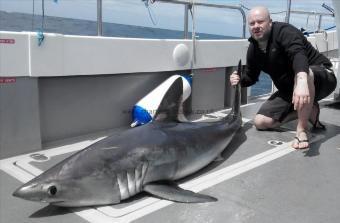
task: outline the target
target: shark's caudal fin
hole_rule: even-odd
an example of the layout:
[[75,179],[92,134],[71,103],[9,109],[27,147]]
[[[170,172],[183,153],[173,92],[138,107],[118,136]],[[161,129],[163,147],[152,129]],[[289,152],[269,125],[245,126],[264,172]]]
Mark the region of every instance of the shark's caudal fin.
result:
[[183,92],[183,83],[181,78],[179,76],[174,82],[168,90],[166,94],[165,94],[155,115],[153,120],[155,121],[159,121],[168,122],[178,121],[178,116],[179,110],[182,105],[181,100],[182,102]]
[[[232,91],[234,95],[233,95],[234,97],[233,98],[232,109],[231,113],[237,115],[239,115],[240,111],[241,99],[241,89],[240,82],[235,86],[233,86],[233,91]],[[238,70],[237,72],[241,80],[242,74],[242,63],[240,59],[238,65]]]

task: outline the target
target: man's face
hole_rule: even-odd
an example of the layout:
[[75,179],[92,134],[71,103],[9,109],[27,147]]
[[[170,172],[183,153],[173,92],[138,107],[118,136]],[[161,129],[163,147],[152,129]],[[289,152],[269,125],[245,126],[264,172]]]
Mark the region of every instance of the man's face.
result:
[[256,11],[251,11],[248,17],[249,32],[254,39],[258,41],[264,41],[268,40],[270,34],[272,23],[271,19],[270,19],[269,15],[261,10],[254,10]]

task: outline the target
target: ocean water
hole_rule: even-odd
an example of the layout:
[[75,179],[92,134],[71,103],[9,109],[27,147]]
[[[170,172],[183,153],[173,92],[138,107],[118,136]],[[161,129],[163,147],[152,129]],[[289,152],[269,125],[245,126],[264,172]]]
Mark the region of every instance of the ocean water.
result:
[[[103,22],[111,23],[172,30],[183,30],[184,16],[184,5],[162,3],[156,2],[146,7],[142,0],[102,0],[103,6]],[[221,9],[199,6],[195,6],[194,11],[195,29],[197,33],[207,33],[216,35],[241,37],[242,32],[242,18],[241,14],[238,10],[228,9]],[[45,15],[57,17],[78,19],[92,21],[96,21],[97,17],[97,0],[58,0],[56,4],[54,0],[44,0],[44,9]],[[272,19],[278,21],[284,21],[287,4],[287,0],[193,0],[196,2],[201,2],[239,6],[241,4],[248,8],[258,5],[263,5],[267,7],[272,14]],[[42,15],[42,0],[0,0],[0,10],[8,12],[18,12],[38,15]],[[291,10],[304,10],[312,12],[328,12],[322,6],[323,2],[332,7],[332,0],[292,0]],[[316,29],[318,18],[314,16],[291,14],[291,23],[298,27],[302,27],[311,31]],[[333,19],[329,17],[324,17],[322,21],[322,27],[326,28],[334,24]],[[40,27],[42,22],[38,21],[33,26]],[[192,26],[190,14],[189,30]],[[26,23],[31,24],[31,18]],[[243,9],[246,13],[248,9]]]
[[[103,25],[103,35],[106,36],[118,37],[137,38],[147,38],[164,39],[168,38],[173,39],[181,39],[184,35],[184,31],[138,26],[104,22]],[[71,35],[82,35],[97,36],[97,25],[95,21],[49,16],[45,16],[44,21],[44,32],[61,33]],[[41,29],[42,16],[38,15],[33,16],[25,13],[11,12],[0,11],[0,30],[13,31],[36,31]],[[212,34],[200,33],[196,33],[199,39],[212,39],[239,38],[235,37]]]

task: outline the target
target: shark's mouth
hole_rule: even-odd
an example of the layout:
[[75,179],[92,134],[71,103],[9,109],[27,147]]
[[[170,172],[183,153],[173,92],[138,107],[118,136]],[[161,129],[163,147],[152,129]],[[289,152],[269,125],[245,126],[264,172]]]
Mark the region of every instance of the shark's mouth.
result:
[[50,202],[44,201],[51,204],[49,205],[61,206],[65,206],[64,203],[65,205],[65,201],[58,201]]

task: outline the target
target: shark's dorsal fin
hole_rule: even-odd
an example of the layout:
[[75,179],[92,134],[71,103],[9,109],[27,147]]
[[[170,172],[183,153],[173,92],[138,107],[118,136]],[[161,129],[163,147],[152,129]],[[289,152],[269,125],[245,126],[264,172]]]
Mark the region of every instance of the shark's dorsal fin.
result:
[[178,121],[178,116],[179,108],[180,108],[183,95],[183,85],[182,78],[178,77],[173,83],[164,96],[156,113],[153,119],[154,121],[171,122]]
[[143,190],[157,197],[172,201],[186,203],[195,203],[210,202],[217,201],[217,199],[213,197],[206,195],[201,194],[192,192],[192,191],[182,189],[175,184],[173,183],[160,182],[158,183],[151,183],[144,186]]

